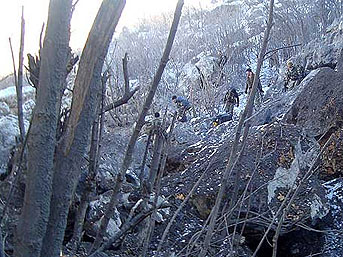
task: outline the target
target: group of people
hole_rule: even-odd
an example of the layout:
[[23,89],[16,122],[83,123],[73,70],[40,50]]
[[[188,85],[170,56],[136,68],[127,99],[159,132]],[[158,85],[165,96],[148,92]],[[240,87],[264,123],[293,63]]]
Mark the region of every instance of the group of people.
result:
[[[300,84],[301,81],[305,76],[304,68],[299,65],[295,65],[290,59],[287,63],[287,67],[284,80],[284,91],[292,90],[295,87]],[[230,88],[223,98],[224,103],[225,115],[218,115],[221,119],[225,119],[227,121],[232,119],[235,106],[239,107],[239,94],[235,88]],[[177,96],[173,95],[172,100],[176,105],[178,112],[179,121],[186,122],[187,118],[186,114],[192,107],[191,103],[185,98],[181,96]],[[255,75],[251,68],[246,68],[246,74],[247,78],[245,88],[245,94],[250,95],[252,91]],[[257,88],[254,100],[254,108],[259,109],[262,103],[263,97],[264,92],[260,81],[258,78],[257,84]],[[219,120],[215,120],[216,125],[222,122]]]

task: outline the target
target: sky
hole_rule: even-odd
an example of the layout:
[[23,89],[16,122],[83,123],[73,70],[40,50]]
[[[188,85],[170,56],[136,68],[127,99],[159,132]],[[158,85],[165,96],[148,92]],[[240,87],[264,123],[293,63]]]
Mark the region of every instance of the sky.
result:
[[[0,35],[0,78],[13,72],[13,67],[11,54],[9,44],[9,38],[11,38],[16,64],[18,58],[20,35],[21,9],[24,5],[25,31],[25,48],[24,52],[33,54],[38,52],[39,44],[39,37],[43,22],[46,23],[48,10],[49,0],[2,0],[0,11],[0,22],[1,26]],[[127,0],[127,2],[120,21],[117,30],[125,26],[129,27],[133,25],[143,18],[157,15],[160,13],[174,11],[177,0]],[[71,26],[71,39],[70,44],[73,49],[82,49],[85,42],[94,19],[102,0],[79,0],[73,15]],[[185,6],[205,6],[211,2],[211,0],[185,0]]]

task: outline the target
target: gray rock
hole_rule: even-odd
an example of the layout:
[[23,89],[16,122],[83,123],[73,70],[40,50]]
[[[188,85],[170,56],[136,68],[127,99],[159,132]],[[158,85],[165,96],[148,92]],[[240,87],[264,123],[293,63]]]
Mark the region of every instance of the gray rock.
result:
[[[86,224],[85,228],[86,232],[89,236],[95,236],[100,226],[101,222],[102,219],[107,206],[110,200],[110,195],[111,192],[102,195],[100,195],[98,200],[95,200],[89,203],[89,209],[86,216]],[[118,210],[115,208],[114,214],[112,216],[107,227],[106,232],[107,237],[111,237],[115,235],[120,229],[119,229],[122,224]]]
[[24,101],[23,108],[23,113],[24,117],[26,120],[30,120],[32,115],[33,110],[35,105],[35,101],[32,99],[30,99],[25,102]]
[[91,256],[95,257],[108,257],[110,256],[102,252],[98,253],[96,253]]
[[291,107],[287,112],[284,118],[284,121],[303,127],[307,135],[314,137],[317,137],[325,134],[329,129],[342,127],[343,123],[343,88],[342,86],[343,74],[336,72],[329,68],[321,68],[319,71],[296,97]]
[[0,117],[3,116],[5,116],[9,114],[10,113],[10,109],[8,105],[4,102],[0,102]]
[[[0,90],[0,101],[2,101],[6,103],[11,108],[16,108],[17,104],[17,100],[16,89],[15,87],[10,87]],[[30,86],[27,86],[23,87],[23,100],[24,102],[30,99],[34,99],[35,93],[35,88],[34,88]]]
[[326,220],[325,219],[324,229],[330,231],[327,233],[325,233],[325,243],[323,249],[323,254],[320,256],[327,257],[338,257],[343,256],[343,248],[342,243],[343,237],[341,233],[343,226],[343,181],[341,177],[340,179],[336,179],[325,183],[325,186],[327,194],[326,196],[329,202],[330,207],[330,211],[328,216]]
[[343,17],[334,21],[331,26],[328,27],[325,33],[322,38],[313,40],[305,46],[300,54],[295,58],[297,63],[298,63],[310,70],[315,69],[321,67],[326,67],[335,68],[342,48],[343,38]]
[[0,118],[0,174],[6,173],[7,169],[7,165],[10,155],[10,153],[12,149],[16,144],[16,138],[19,134],[19,129],[17,119],[17,117],[13,115],[9,115]]
[[306,92],[311,86],[314,79],[321,70],[314,70],[304,78],[302,82],[297,87],[290,91],[286,92],[282,92],[283,86],[282,82],[277,83],[276,85],[268,90],[264,102],[264,106],[255,113],[251,119],[252,124],[256,126],[265,124],[269,124],[275,121],[278,121],[283,119],[286,113],[290,110],[298,96],[302,92]]

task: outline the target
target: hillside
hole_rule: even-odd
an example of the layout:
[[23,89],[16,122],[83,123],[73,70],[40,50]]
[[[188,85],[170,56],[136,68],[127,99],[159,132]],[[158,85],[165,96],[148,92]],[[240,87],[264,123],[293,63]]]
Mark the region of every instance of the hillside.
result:
[[[143,20],[137,27],[124,28],[119,35],[113,36],[125,0],[108,1],[104,0],[83,52],[77,54],[68,47],[71,6],[62,5],[49,15],[58,32],[46,28],[47,42],[37,58],[38,71],[28,71],[22,90],[22,102],[25,137],[21,142],[18,121],[18,101],[13,74],[0,80],[0,242],[0,256],[55,256],[153,256],[164,257],[179,256],[300,257],[313,256],[334,257],[343,256],[342,234],[343,214],[342,176],[343,172],[343,15],[340,1],[299,1],[215,0],[205,8],[182,8],[182,0],[178,1],[176,12]],[[267,26],[270,4],[274,7],[274,18],[265,55],[260,55]],[[233,89],[236,93],[230,110],[225,94]],[[249,70],[259,75],[261,86],[251,79]],[[165,46],[168,39],[171,52]]]

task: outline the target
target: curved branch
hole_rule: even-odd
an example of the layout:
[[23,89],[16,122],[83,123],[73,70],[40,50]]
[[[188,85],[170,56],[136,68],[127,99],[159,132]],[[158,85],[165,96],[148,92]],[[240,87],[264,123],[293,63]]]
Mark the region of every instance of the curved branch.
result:
[[138,87],[133,90],[127,93],[125,93],[123,97],[116,101],[104,107],[103,113],[107,112],[120,106],[127,103],[139,89],[139,87]]

